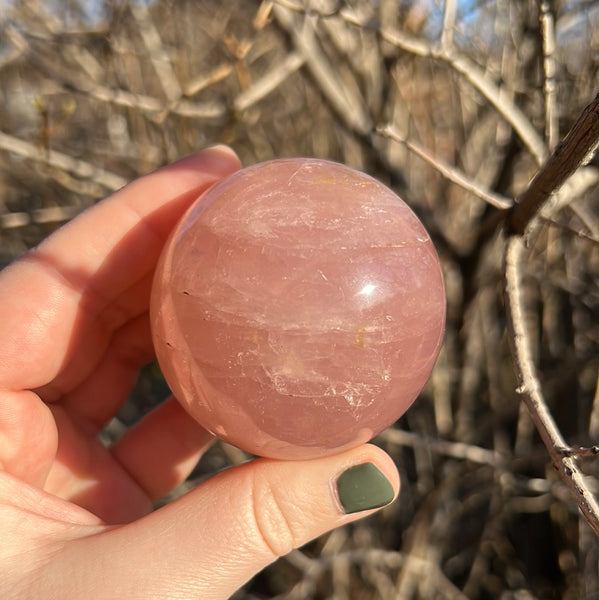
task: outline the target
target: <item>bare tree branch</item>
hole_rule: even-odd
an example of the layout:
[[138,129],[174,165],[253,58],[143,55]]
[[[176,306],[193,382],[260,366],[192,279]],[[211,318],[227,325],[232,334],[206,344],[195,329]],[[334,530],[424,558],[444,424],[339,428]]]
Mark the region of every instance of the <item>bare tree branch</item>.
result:
[[140,3],[130,3],[130,9],[138,25],[139,31],[149,55],[152,64],[160,82],[162,88],[169,103],[173,104],[181,97],[182,93],[181,87],[177,78],[170,60],[164,47],[159,33],[155,25],[149,10],[146,4],[142,2]]
[[305,57],[297,52],[292,52],[274,69],[270,70],[261,78],[253,82],[251,86],[239,94],[234,101],[234,108],[236,112],[241,112],[249,108],[272,92],[284,81],[305,64]]
[[416,143],[407,140],[402,137],[396,129],[391,126],[377,128],[378,133],[395,141],[403,144],[412,152],[428,163],[434,168],[444,177],[485,202],[499,209],[506,209],[512,206],[512,202],[510,199],[494,193],[479,186],[469,177],[457,168],[446,164],[436,158],[432,157]]
[[365,102],[358,92],[359,88],[355,85],[352,90],[344,80],[340,78],[320,47],[315,32],[313,18],[306,14],[301,22],[291,10],[278,4],[273,7],[273,12],[277,20],[292,38],[295,45],[304,58],[307,66],[324,94],[337,112],[351,129],[361,134],[370,134],[373,129],[372,120],[366,109]]
[[30,143],[0,131],[0,149],[49,166],[55,168],[66,171],[83,179],[88,179],[103,186],[107,190],[113,191],[122,187],[127,183],[126,179],[112,172],[102,169],[84,161],[53,150],[48,151],[41,149]]
[[43,73],[56,83],[60,83],[68,90],[75,91],[98,100],[120,106],[140,110],[158,119],[164,118],[165,114],[172,113],[183,117],[197,119],[221,119],[227,114],[227,108],[222,102],[214,101],[198,102],[179,97],[171,103],[143,94],[130,92],[126,90],[109,88],[77,73],[71,72],[51,59],[36,52],[28,43],[25,37],[13,28],[7,28],[7,34],[14,43],[21,49],[27,52],[29,60]]
[[19,212],[0,214],[0,229],[9,229],[27,226],[33,223],[34,224],[61,223],[69,220],[81,211],[81,207],[71,206],[55,206],[35,210],[30,213],[23,212]]
[[559,132],[559,119],[557,103],[557,90],[555,78],[556,70],[556,65],[555,54],[556,50],[555,25],[555,13],[552,0],[538,0],[539,8],[539,15],[541,30],[541,38],[543,57],[543,68],[545,111],[545,136],[547,144],[550,149],[554,148],[558,140]]
[[415,433],[397,429],[388,429],[380,434],[381,438],[387,442],[412,447],[419,447],[428,449],[429,451],[476,463],[491,465],[497,468],[501,468],[505,466],[505,458],[495,451],[464,443],[444,440],[422,436]]
[[453,44],[453,36],[457,13],[457,4],[456,0],[445,0],[444,7],[443,23],[441,35],[441,49],[450,48]]
[[599,178],[596,170],[579,171],[570,179],[577,169],[589,159],[599,143],[599,94],[593,101],[586,107],[565,138],[556,148],[509,213],[506,225],[508,235],[504,255],[505,305],[510,344],[519,386],[518,391],[522,396],[537,430],[543,441],[554,465],[595,534],[599,537],[599,505],[575,459],[585,453],[568,447],[547,406],[535,368],[533,355],[530,343],[531,336],[526,327],[523,273],[527,250],[525,233],[534,227],[541,211],[553,194],[558,206],[577,197],[587,186],[597,182]]
[[[420,57],[429,57],[444,61],[467,81],[492,104],[499,114],[512,126],[535,159],[538,165],[542,164],[547,154],[546,146],[528,119],[517,106],[509,98],[505,91],[491,80],[476,63],[461,53],[452,45],[443,46],[436,48],[424,40],[419,39],[402,32],[381,25],[374,28],[380,37],[387,42],[405,51]],[[359,27],[372,28],[372,24],[366,22],[353,10],[344,7],[339,14],[347,22]]]
[[558,145],[543,167],[535,176],[526,190],[518,199],[512,210],[507,222],[507,229],[508,233],[522,234],[533,217],[554,191],[560,188],[564,183],[578,168],[589,160],[599,143],[599,93],[591,103],[587,106],[564,139]]
[[228,77],[234,70],[233,65],[227,62],[218,65],[212,69],[207,74],[203,73],[187,81],[182,92],[186,96],[192,96]]
[[519,385],[518,390],[527,406],[530,415],[545,445],[553,463],[595,534],[599,537],[599,505],[562,436],[546,404],[535,368],[530,342],[530,335],[526,328],[525,305],[523,297],[523,265],[526,255],[526,249],[523,237],[514,235],[507,239],[505,254],[505,293],[507,324],[510,342]]

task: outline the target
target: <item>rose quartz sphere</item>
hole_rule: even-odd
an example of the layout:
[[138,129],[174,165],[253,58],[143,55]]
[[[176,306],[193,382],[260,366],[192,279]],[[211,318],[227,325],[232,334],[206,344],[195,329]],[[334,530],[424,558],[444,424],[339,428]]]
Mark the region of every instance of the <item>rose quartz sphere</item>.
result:
[[199,198],[176,227],[166,245],[157,268],[151,300],[151,317],[155,350],[163,373],[176,398],[198,422],[218,437],[253,454],[282,459],[305,459],[334,453],[364,443],[398,419],[413,402],[428,379],[441,346],[445,320],[445,292],[439,260],[429,236],[410,208],[392,191],[369,176],[337,163],[314,159],[280,159],[245,168],[216,185]]

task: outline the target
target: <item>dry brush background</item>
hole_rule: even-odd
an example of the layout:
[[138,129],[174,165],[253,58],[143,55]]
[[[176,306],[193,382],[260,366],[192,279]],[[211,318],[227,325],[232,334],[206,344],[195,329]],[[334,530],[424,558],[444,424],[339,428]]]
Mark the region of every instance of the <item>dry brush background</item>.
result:
[[[545,179],[529,195],[554,191],[563,159],[545,161],[597,92],[599,53],[599,6],[584,0],[275,0],[130,1],[20,0],[0,2],[0,266],[5,265],[77,213],[139,175],[212,143],[230,143],[246,164],[281,156],[317,156],[340,161],[372,174],[399,192],[428,227],[443,261],[448,297],[446,342],[430,382],[410,412],[375,441],[394,457],[404,480],[400,500],[371,519],[334,532],[279,560],[235,595],[237,600],[270,598],[355,600],[437,598],[460,599],[599,598],[599,542],[593,531],[594,497],[599,490],[599,390],[599,262],[598,163],[593,154],[597,106],[584,117],[591,136],[566,148],[583,148],[586,159],[557,195],[553,194],[526,230],[506,235],[503,225],[515,198],[523,198],[532,178],[545,164]],[[167,393],[155,366],[147,367],[130,401],[104,433],[107,443]],[[187,486],[247,457],[234,448],[218,443],[198,466]],[[538,422],[563,438],[538,436]],[[509,342],[521,368],[517,377]],[[579,511],[587,500],[587,520]]]

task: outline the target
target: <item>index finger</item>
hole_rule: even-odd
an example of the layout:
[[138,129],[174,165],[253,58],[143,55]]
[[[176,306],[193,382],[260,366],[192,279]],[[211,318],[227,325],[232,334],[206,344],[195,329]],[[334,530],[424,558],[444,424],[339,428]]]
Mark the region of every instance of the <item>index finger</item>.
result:
[[75,353],[101,351],[116,328],[146,311],[148,303],[147,284],[168,234],[188,206],[212,184],[239,168],[239,161],[230,149],[220,146],[203,151],[138,179],[83,213],[0,273],[0,388],[15,390],[42,387],[54,379],[68,364]]

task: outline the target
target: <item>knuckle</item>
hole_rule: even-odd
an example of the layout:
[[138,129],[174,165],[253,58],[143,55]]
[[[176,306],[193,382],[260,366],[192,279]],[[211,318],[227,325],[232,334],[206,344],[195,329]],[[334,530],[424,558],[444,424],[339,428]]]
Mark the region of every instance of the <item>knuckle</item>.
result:
[[258,481],[254,478],[251,505],[252,518],[257,535],[269,552],[275,557],[280,557],[288,553],[299,545],[297,533],[294,528],[289,509],[294,510],[289,501],[285,500],[279,490],[266,481]]

